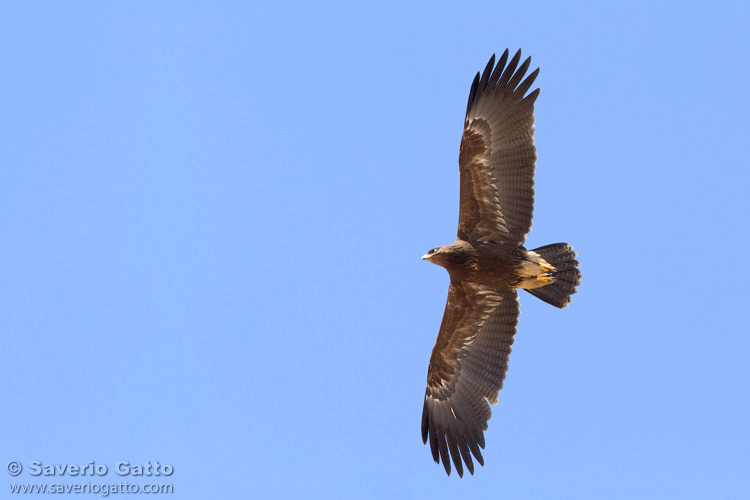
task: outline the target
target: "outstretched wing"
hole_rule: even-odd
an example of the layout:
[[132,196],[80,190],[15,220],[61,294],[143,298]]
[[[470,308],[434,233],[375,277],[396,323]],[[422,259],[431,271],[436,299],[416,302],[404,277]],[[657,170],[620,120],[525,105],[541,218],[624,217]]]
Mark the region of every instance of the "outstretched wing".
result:
[[522,81],[531,62],[528,57],[516,71],[521,54],[520,49],[506,67],[508,53],[506,49],[496,66],[494,54],[481,76],[477,74],[471,86],[459,158],[460,182],[460,206],[458,238],[468,241],[484,241],[522,245],[532,225],[536,150],[534,143],[534,105],[539,89],[524,97],[538,74],[538,68]]
[[449,451],[460,477],[463,475],[462,457],[470,473],[474,471],[472,455],[483,465],[480,448],[484,448],[484,435],[491,413],[488,403],[497,404],[497,397],[504,381],[519,314],[516,290],[494,288],[468,283],[452,282],[439,334],[430,360],[422,421],[422,436],[424,444],[429,440],[433,458],[438,464],[441,458],[447,474],[451,471]]

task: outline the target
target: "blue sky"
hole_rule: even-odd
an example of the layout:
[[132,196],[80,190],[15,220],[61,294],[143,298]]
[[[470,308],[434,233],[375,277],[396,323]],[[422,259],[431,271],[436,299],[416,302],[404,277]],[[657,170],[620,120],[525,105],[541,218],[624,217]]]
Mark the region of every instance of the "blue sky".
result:
[[[741,1],[710,4],[635,2],[462,2],[292,3],[214,2],[13,2],[0,5],[2,72],[0,83],[0,327],[2,331],[0,460],[20,462],[26,468],[13,482],[87,482],[92,478],[33,478],[28,463],[159,462],[173,465],[174,498],[498,498],[519,499],[746,498],[750,490],[747,287],[748,214],[747,100],[750,7]],[[486,433],[485,465],[471,477],[447,477],[421,442],[419,430],[428,359],[440,323],[448,285],[448,273],[419,259],[424,252],[455,238],[458,204],[458,149],[469,85],[475,73],[504,48],[522,49],[541,70],[536,115],[538,155],[535,219],[529,247],[568,240],[580,254],[584,281],[570,308],[560,311],[526,294],[507,380]]]

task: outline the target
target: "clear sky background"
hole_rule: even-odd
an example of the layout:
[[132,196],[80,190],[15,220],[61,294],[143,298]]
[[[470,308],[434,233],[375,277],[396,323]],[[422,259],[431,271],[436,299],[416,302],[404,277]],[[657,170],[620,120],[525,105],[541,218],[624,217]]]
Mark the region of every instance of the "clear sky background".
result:
[[[688,2],[299,2],[29,2],[0,5],[0,325],[2,329],[0,469],[8,484],[16,482],[62,482],[5,473],[6,462],[102,463],[159,461],[173,465],[174,498],[264,498],[745,499],[750,495],[748,268],[750,30],[748,2],[715,2],[699,8]],[[428,360],[441,320],[449,281],[445,271],[419,259],[425,251],[455,239],[458,205],[457,154],[468,92],[474,74],[507,47],[532,56],[532,68],[541,67],[536,115],[538,155],[535,220],[528,247],[568,240],[579,252],[584,281],[570,307],[561,311],[522,293],[519,329],[505,386],[486,433],[485,466],[463,480],[435,465],[419,431]],[[111,471],[99,482],[121,482]]]

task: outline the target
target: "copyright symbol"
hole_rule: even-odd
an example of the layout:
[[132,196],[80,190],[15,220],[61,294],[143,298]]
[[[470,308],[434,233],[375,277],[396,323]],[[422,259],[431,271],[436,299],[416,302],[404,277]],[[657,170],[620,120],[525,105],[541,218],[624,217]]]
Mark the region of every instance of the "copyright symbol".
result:
[[12,461],[8,464],[7,468],[8,472],[11,476],[17,476],[22,472],[23,468],[21,463],[17,461]]

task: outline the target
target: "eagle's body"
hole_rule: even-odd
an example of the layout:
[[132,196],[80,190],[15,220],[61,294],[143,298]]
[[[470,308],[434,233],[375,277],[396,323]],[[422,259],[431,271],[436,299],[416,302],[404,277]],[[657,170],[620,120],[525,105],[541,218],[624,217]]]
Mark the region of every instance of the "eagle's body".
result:
[[422,258],[446,268],[451,280],[444,317],[430,361],[422,422],[422,436],[425,443],[429,440],[434,461],[442,463],[449,475],[451,457],[459,474],[463,474],[462,461],[473,474],[472,455],[482,464],[483,433],[491,414],[488,403],[495,404],[504,380],[519,313],[516,289],[520,288],[557,307],[565,308],[581,279],[572,247],[565,243],[552,244],[529,251],[523,246],[532,221],[536,154],[533,138],[533,109],[539,90],[526,94],[537,75],[538,69],[523,79],[530,62],[530,57],[516,71],[520,58],[520,50],[505,67],[509,55],[507,49],[495,67],[493,55],[481,77],[477,73],[470,92],[459,158],[460,184],[460,202],[458,236],[453,244],[432,249]]
[[498,287],[533,289],[549,284],[552,279],[549,274],[553,269],[547,262],[534,252],[528,252],[524,247],[492,243],[477,242],[473,245],[458,238],[452,245],[437,248],[435,253],[426,255],[425,259],[442,266],[447,270],[453,280]]

